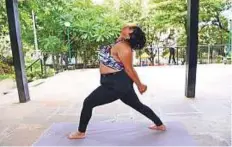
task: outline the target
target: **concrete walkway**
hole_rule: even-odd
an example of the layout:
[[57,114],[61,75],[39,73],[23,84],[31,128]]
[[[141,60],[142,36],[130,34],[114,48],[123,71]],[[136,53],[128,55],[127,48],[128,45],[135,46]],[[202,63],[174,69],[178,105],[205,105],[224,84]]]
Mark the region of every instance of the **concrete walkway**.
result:
[[[144,95],[139,96],[141,101],[152,108],[161,118],[164,122],[173,121],[178,121],[184,124],[189,133],[197,141],[198,145],[231,145],[231,106],[232,84],[232,73],[230,65],[199,65],[197,73],[198,75],[197,80],[196,99],[188,99],[184,97],[185,79],[185,66],[179,66],[147,67],[136,68],[141,77],[142,81],[148,85],[148,91]],[[13,91],[6,95],[0,95],[0,110],[1,114],[0,121],[0,145],[31,145],[41,134],[45,130],[53,123],[58,122],[78,122],[80,112],[84,98],[95,88],[99,85],[99,74],[97,69],[91,69],[87,70],[79,70],[63,72],[51,78],[49,78],[43,83],[30,86],[31,101],[24,104],[18,104],[17,92]],[[143,122],[147,123],[151,122],[141,115],[120,102],[120,101],[96,108],[93,115],[91,122],[106,121],[119,122],[123,121],[130,122]]]
[[16,86],[16,84],[14,80],[12,79],[6,79],[1,81],[0,82],[0,97],[6,93],[6,92],[11,90],[15,88]]

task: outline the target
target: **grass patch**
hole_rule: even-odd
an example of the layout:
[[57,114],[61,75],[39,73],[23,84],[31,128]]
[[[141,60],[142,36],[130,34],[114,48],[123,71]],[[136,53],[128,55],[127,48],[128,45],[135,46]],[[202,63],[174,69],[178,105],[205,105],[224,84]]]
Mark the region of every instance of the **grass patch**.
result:
[[14,75],[12,74],[4,74],[0,75],[0,81],[6,79],[13,79],[14,77]]

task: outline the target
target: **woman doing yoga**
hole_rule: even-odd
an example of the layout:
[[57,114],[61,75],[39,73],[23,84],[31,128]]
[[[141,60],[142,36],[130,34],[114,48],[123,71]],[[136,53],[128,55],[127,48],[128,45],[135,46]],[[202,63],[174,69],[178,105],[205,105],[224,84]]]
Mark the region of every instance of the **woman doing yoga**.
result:
[[166,129],[159,117],[147,106],[141,103],[133,87],[133,83],[135,83],[137,87],[139,92],[142,94],[147,90],[147,86],[141,82],[133,66],[132,61],[132,49],[142,49],[145,45],[146,41],[145,34],[141,29],[141,28],[134,24],[126,24],[122,29],[120,36],[114,44],[109,46],[104,46],[100,48],[99,56],[100,66],[100,72],[101,76],[100,81],[101,85],[97,88],[84,100],[78,130],[72,133],[67,137],[70,139],[81,139],[85,138],[87,126],[92,115],[92,112],[94,107],[110,103],[119,99],[124,103],[129,106],[136,110],[151,120],[154,124],[149,127],[150,129],[157,130],[165,131]]

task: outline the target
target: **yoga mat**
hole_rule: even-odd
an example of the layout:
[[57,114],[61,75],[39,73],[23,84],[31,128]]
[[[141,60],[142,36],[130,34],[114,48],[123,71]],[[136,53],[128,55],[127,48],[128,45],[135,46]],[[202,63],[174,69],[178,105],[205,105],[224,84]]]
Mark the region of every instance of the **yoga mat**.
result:
[[164,132],[151,130],[147,128],[149,126],[146,124],[127,123],[123,123],[113,122],[115,123],[108,122],[104,122],[89,124],[87,133],[87,137],[85,139],[77,140],[71,140],[66,137],[71,132],[75,131],[77,128],[77,124],[71,123],[67,123],[61,122],[63,123],[55,123],[43,133],[41,137],[32,145],[35,146],[196,146],[196,144],[192,137],[187,132],[182,124],[177,122],[172,122],[166,123],[167,127],[167,131]]

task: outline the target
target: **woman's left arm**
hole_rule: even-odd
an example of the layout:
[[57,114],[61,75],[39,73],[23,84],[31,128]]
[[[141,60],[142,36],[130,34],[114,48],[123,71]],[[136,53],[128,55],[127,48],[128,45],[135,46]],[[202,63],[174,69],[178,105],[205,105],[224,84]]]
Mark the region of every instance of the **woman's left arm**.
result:
[[122,43],[122,44],[118,46],[118,55],[125,68],[125,71],[127,74],[134,82],[137,86],[141,94],[146,91],[147,87],[146,85],[142,84],[140,80],[138,75],[133,66],[132,59],[132,51],[131,47],[124,43]]

